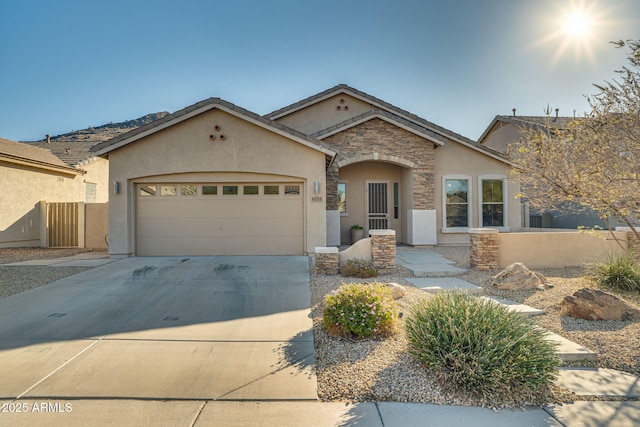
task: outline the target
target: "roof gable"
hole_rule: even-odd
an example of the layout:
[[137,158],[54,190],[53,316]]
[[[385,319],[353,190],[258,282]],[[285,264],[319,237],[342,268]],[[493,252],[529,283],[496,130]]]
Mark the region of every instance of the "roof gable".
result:
[[268,114],[264,117],[276,120],[341,94],[348,95],[368,103],[374,107],[370,112],[355,116],[345,121],[313,134],[320,139],[336,132],[338,128],[342,130],[364,121],[376,116],[384,120],[390,121],[395,124],[421,136],[440,145],[449,141],[454,141],[503,162],[508,163],[508,158],[498,151],[485,147],[470,139],[435,124],[416,115],[375,97],[344,84],[340,84],[331,88]]
[[566,129],[570,128],[572,124],[580,119],[578,118],[561,116],[557,117],[541,116],[519,116],[497,115],[490,123],[478,139],[478,143],[482,144],[484,141],[496,127],[502,124],[511,124],[522,127],[544,130],[549,129]]
[[26,143],[18,142],[0,138],[0,156],[3,160],[15,163],[26,164],[47,169],[52,169],[75,173],[83,173],[83,171],[73,168],[66,164],[49,150],[42,148],[32,146]]
[[90,150],[101,156],[105,156],[110,152],[138,140],[196,116],[212,109],[218,109],[249,122],[304,145],[322,152],[331,157],[335,156],[335,152],[330,149],[327,145],[316,139],[235,105],[219,98],[210,98],[187,107],[146,125],[140,127],[105,142],[96,145]]

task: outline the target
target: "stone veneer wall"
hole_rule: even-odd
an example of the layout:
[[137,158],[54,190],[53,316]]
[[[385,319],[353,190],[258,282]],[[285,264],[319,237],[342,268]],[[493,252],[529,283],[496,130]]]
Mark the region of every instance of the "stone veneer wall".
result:
[[388,273],[395,268],[396,260],[396,234],[394,230],[371,230],[370,233],[371,239],[372,261],[374,266],[383,274]]
[[338,154],[331,167],[327,170],[326,199],[326,210],[338,210],[337,186],[339,170],[337,164],[340,160],[355,158],[359,155],[365,155],[375,153],[407,160],[417,165],[413,171],[413,192],[414,198],[413,209],[435,209],[435,199],[434,144],[427,140],[379,118],[374,118],[363,123],[331,136],[325,139]]
[[470,256],[470,263],[471,267],[480,270],[486,270],[497,269],[499,266],[499,231],[495,229],[489,229],[484,228],[480,229],[469,229],[471,243]]
[[315,260],[314,273],[317,275],[334,275],[339,273],[339,255],[338,248],[334,247],[315,247]]

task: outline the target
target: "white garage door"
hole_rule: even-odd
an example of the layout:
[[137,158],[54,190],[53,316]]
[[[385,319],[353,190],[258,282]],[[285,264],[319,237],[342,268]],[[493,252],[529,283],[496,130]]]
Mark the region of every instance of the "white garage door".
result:
[[137,184],[136,231],[136,254],[144,256],[207,255],[296,255],[303,254],[304,233],[303,212],[303,183],[221,183],[173,184]]

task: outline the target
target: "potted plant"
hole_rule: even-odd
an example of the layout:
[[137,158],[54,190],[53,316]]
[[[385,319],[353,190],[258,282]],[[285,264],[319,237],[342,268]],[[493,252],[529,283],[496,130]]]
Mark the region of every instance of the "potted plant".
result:
[[357,224],[355,224],[351,226],[351,244],[355,244],[358,241],[364,238],[364,228]]

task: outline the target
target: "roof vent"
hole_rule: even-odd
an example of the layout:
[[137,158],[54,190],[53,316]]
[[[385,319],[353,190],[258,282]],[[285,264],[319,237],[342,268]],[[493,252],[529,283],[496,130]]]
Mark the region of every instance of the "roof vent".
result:
[[559,112],[559,108],[555,108],[555,118],[558,119]]
[[514,118],[516,115],[516,108],[514,108],[512,110]]
[[46,134],[46,143],[49,144],[51,143],[51,138],[50,134]]

